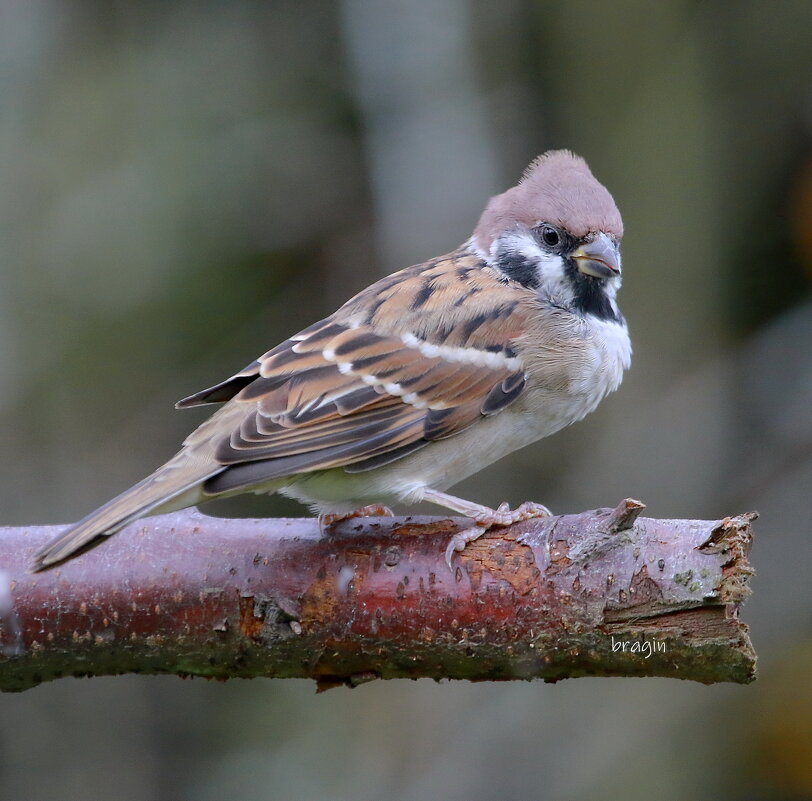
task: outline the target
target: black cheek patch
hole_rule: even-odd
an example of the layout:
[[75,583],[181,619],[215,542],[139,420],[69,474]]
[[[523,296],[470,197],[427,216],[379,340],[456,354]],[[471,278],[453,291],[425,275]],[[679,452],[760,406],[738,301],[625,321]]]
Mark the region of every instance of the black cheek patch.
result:
[[530,289],[537,289],[540,285],[536,263],[522,254],[515,252],[506,252],[499,255],[497,262],[497,266],[501,272],[509,278],[519,283],[523,286]]

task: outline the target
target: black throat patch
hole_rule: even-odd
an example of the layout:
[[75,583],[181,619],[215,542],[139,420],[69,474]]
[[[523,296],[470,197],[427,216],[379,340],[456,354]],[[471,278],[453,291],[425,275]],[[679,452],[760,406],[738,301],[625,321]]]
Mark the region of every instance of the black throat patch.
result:
[[573,307],[582,314],[590,314],[601,320],[617,322],[622,322],[622,316],[615,312],[605,290],[605,280],[582,274],[571,259],[567,259],[566,273],[573,286],[574,293]]
[[[617,322],[622,322],[623,317],[615,311],[605,291],[605,280],[585,275],[578,270],[575,261],[564,257],[566,277],[572,285],[573,291],[572,308],[583,315],[590,314],[601,320]],[[537,290],[541,286],[537,263],[523,254],[512,249],[499,252],[496,265],[506,278],[514,281],[531,290]]]

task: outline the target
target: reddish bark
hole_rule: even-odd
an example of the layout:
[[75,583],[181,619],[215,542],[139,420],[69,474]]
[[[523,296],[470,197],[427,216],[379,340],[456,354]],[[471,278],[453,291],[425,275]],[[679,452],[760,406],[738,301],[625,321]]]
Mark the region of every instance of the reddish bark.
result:
[[94,550],[58,568],[37,575],[26,572],[32,554],[63,527],[0,528],[0,641],[0,690],[21,690],[61,676],[134,672],[227,677],[313,677],[322,689],[340,683],[357,684],[374,678],[557,679],[584,675],[671,676],[706,682],[750,682],[755,676],[755,657],[746,626],[738,620],[738,607],[748,593],[751,514],[718,521],[658,520],[638,517],[643,505],[627,499],[615,509],[533,520],[493,530],[455,557],[453,573],[446,568],[443,555],[450,536],[464,525],[464,521],[432,518],[371,518],[342,521],[330,537],[321,538],[314,520],[223,520],[188,511],[139,521]]

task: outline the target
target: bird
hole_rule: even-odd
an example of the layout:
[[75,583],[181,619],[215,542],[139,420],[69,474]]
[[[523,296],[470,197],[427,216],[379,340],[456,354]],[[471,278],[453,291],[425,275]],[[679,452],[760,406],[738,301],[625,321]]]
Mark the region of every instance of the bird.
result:
[[135,520],[240,493],[280,493],[308,505],[326,528],[344,517],[389,512],[383,504],[428,501],[471,519],[472,525],[452,536],[444,554],[450,569],[454,556],[491,527],[551,514],[541,503],[527,502],[511,510],[506,503],[496,509],[446,493],[454,484],[510,453],[582,419],[619,386],[631,360],[631,341],[616,298],[621,282],[622,219],[613,198],[580,157],[567,150],[551,150],[533,160],[515,186],[489,200],[470,238],[452,252],[391,274],[364,289],[329,316],[291,336],[224,381],[178,401],[177,408],[222,403],[220,408],[185,439],[179,452],[150,475],[77,522],[36,553],[31,570],[48,569],[92,548]]

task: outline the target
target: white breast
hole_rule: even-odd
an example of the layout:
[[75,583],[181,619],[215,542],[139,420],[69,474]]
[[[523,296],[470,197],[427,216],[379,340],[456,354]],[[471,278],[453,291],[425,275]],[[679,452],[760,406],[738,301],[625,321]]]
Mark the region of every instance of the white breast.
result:
[[619,387],[625,370],[630,366],[632,349],[627,327],[616,322],[592,318],[585,321],[588,331],[584,351],[585,359],[580,375],[575,377],[572,384],[573,411],[578,413],[571,422],[575,422],[593,411],[605,396]]

